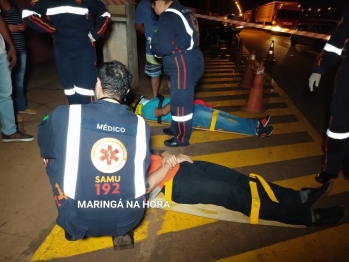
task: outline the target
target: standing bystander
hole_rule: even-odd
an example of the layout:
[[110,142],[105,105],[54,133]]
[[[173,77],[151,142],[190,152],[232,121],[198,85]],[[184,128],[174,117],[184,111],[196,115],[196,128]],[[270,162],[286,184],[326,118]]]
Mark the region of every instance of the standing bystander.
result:
[[160,77],[162,73],[162,66],[161,59],[154,56],[150,48],[150,42],[153,35],[154,31],[157,27],[158,18],[154,12],[151,6],[150,0],[143,0],[139,3],[138,3],[135,15],[135,26],[136,30],[140,32],[145,34],[146,42],[146,57],[145,72],[151,79],[151,86],[153,98],[155,98],[159,91],[160,81]]
[[[17,60],[17,56],[16,52],[15,47],[12,41],[5,22],[0,15],[0,80],[0,111],[1,133],[3,142],[24,142],[31,141],[35,138],[32,136],[18,131],[15,123],[15,119],[13,105],[13,101],[11,97],[12,91],[11,74],[11,70],[15,65]],[[6,41],[8,47],[8,51],[6,55],[5,43],[4,40]]]
[[12,79],[13,91],[12,95],[14,103],[14,108],[16,116],[17,121],[20,122],[24,120],[18,113],[35,114],[38,112],[36,110],[28,107],[27,102],[25,97],[24,84],[24,80],[26,68],[27,59],[26,44],[23,33],[26,27],[22,20],[21,15],[21,11],[13,0],[0,0],[0,7],[2,11],[2,15],[5,22],[11,35],[12,40],[16,48],[17,54],[18,59],[16,64],[12,71]]

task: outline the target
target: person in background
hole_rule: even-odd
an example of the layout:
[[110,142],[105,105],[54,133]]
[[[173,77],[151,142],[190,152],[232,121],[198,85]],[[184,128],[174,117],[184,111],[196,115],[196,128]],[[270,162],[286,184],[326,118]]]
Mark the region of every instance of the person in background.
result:
[[27,25],[40,32],[50,33],[52,35],[54,44],[54,56],[60,82],[62,85],[69,104],[87,104],[91,102],[93,98],[93,90],[96,79],[96,53],[94,43],[105,31],[110,20],[110,13],[106,10],[105,6],[101,1],[95,0],[84,1],[78,0],[66,0],[62,1],[52,0],[31,0],[30,4],[25,7],[22,12],[22,18]]
[[18,114],[36,114],[37,110],[28,107],[27,102],[25,97],[24,82],[25,73],[26,71],[27,55],[25,38],[23,33],[26,27],[22,20],[21,11],[13,0],[0,0],[0,7],[2,11],[2,15],[6,24],[11,35],[12,40],[16,48],[17,54],[18,59],[16,64],[12,71],[12,79],[13,91],[12,95],[14,103],[14,108],[16,116],[17,122],[22,122],[23,118]]
[[[151,83],[152,95],[154,99],[159,91],[160,83],[160,79],[162,72],[162,64],[161,59],[154,56],[150,48],[150,42],[153,35],[154,31],[157,27],[158,18],[154,12],[151,6],[150,0],[143,0],[138,3],[135,14],[135,26],[136,30],[144,34],[146,39],[146,57],[145,72],[151,79]],[[168,81],[168,77],[166,80]]]
[[204,64],[203,55],[199,47],[199,28],[197,19],[190,9],[181,5],[178,1],[173,1],[167,0],[161,1],[151,0],[152,7],[159,17],[158,26],[151,40],[151,49],[154,55],[162,58],[165,74],[169,77],[170,81],[171,113],[172,116],[171,127],[164,129],[164,134],[169,134],[174,137],[164,141],[165,146],[169,147],[188,146],[192,130],[194,90],[204,71]]
[[[17,56],[15,47],[12,41],[6,25],[1,15],[0,14],[0,81],[0,114],[1,130],[2,142],[27,142],[32,141],[34,137],[17,130],[13,106],[13,101],[11,96],[12,92],[11,73],[12,68],[15,66],[17,60]],[[8,48],[6,53],[5,43],[6,41]],[[1,14],[1,8],[0,13]]]
[[[340,171],[342,168],[345,179],[349,179],[349,119],[348,115],[349,109],[349,83],[348,79],[349,71],[349,59],[346,55],[338,71],[334,84],[334,89],[330,106],[330,116],[329,125],[326,134],[325,145],[321,165],[321,170],[314,179],[320,183],[325,183],[331,179],[337,178]],[[322,75],[328,67],[338,64],[341,59],[341,55],[346,41],[349,37],[349,8],[348,8],[336,28],[332,33],[330,38],[317,58],[316,64],[312,68],[313,72],[309,79],[309,85],[310,91],[313,91],[313,85],[318,86]]]

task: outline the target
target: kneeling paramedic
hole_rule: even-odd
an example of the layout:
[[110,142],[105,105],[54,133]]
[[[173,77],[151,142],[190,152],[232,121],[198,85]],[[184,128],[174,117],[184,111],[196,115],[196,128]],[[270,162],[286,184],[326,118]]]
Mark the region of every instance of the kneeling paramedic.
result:
[[[41,155],[44,160],[58,210],[57,224],[64,229],[68,240],[75,240],[91,236],[113,236],[114,244],[117,249],[133,247],[132,231],[140,222],[144,215],[145,209],[144,205],[146,189],[146,174],[150,161],[149,145],[150,135],[150,128],[143,118],[130,111],[127,106],[120,103],[128,93],[132,78],[130,71],[120,62],[113,61],[107,63],[103,63],[98,70],[98,76],[95,88],[95,101],[85,105],[58,106],[52,113],[45,117],[39,127],[38,139]],[[132,206],[126,206],[127,201],[132,202]]]

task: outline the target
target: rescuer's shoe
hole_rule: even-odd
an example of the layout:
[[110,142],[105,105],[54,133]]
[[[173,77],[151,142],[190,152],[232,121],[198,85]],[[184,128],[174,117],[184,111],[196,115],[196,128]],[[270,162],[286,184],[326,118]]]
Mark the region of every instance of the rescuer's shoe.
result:
[[2,141],[5,142],[28,142],[33,140],[35,138],[31,135],[30,135],[23,133],[19,131],[16,131],[16,132],[10,135],[5,135],[4,133],[0,134],[2,135]]
[[316,225],[325,226],[331,226],[339,224],[345,220],[347,216],[348,212],[347,208],[341,205],[342,206],[336,206],[328,208],[318,208],[313,210],[314,217],[313,218],[312,224]]
[[267,115],[267,116],[259,120],[258,119],[258,124],[257,128],[264,127],[266,127],[267,126],[269,122],[271,117],[269,116],[271,115]]
[[319,173],[315,176],[315,180],[320,183],[323,184],[324,184],[329,181],[329,180],[334,179],[338,177],[338,173],[337,175],[327,173],[323,171]]
[[318,188],[302,188],[301,191],[305,191],[307,194],[308,199],[302,204],[309,206],[310,207],[318,200],[322,197],[329,193],[332,188],[333,184],[333,182],[334,181],[330,180]]
[[271,135],[273,131],[273,127],[271,126],[266,126],[264,127],[260,127],[256,128],[256,135],[257,135],[261,137],[267,137]]
[[134,242],[133,231],[131,230],[123,236],[112,236],[112,238],[114,246],[114,250],[121,250],[134,248]]
[[65,233],[65,237],[67,241],[75,241],[79,239],[76,239],[70,234],[66,231],[64,231]]
[[164,134],[170,136],[174,136],[174,135],[170,129],[171,128],[164,128],[163,131]]
[[187,146],[190,144],[188,143],[181,143],[177,142],[174,138],[170,138],[172,139],[166,140],[164,141],[164,145],[168,147],[176,147],[183,146]]

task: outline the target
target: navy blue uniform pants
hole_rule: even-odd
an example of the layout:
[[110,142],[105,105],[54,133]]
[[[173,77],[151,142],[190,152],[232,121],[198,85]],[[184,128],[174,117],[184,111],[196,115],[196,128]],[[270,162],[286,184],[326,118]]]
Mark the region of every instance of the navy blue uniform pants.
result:
[[[174,178],[172,196],[174,202],[186,204],[212,204],[224,207],[231,210],[240,212],[249,217],[251,209],[251,193],[249,184],[250,178],[232,169],[212,163],[200,161],[195,161],[194,164],[186,162],[181,163],[179,170]],[[289,224],[310,226],[312,216],[310,208],[301,203],[300,192],[289,188],[285,188],[272,183],[268,183],[273,191],[279,203],[273,202],[268,196],[260,182],[257,180],[257,188],[261,203],[260,207],[259,218],[269,220],[276,221]]]
[[64,89],[65,94],[68,100],[69,104],[87,104],[91,102],[94,95],[93,91],[96,83],[97,72],[96,67],[96,55],[94,46],[91,43],[91,46],[84,47],[80,50],[68,51],[55,47],[54,53],[55,61],[57,68],[59,80]]
[[[349,60],[347,57],[343,62],[337,73],[337,75],[334,86],[334,90],[332,100],[330,107],[330,114],[329,131],[336,133],[349,133],[349,83],[348,79],[349,69]],[[325,146],[322,162],[322,171],[332,174],[337,175],[341,169],[343,164],[347,165],[349,168],[349,138],[341,139],[337,139],[326,137]]]
[[180,144],[188,144],[190,138],[192,126],[193,104],[195,87],[203,74],[204,70],[204,62],[202,53],[200,49],[195,49],[193,50],[185,51],[164,57],[163,60],[164,71],[170,80],[170,87],[171,109],[172,120],[170,129],[174,135],[176,142]]

